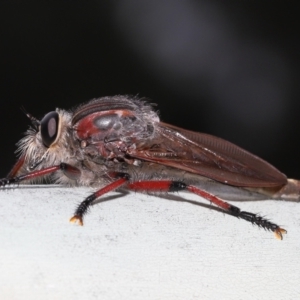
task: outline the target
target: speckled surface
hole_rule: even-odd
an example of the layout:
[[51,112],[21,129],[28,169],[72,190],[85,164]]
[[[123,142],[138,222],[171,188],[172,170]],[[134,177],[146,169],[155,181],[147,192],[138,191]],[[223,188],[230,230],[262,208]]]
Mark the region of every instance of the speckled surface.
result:
[[[147,195],[130,193],[122,197],[117,193],[110,193],[107,197],[115,199],[94,205],[85,219],[85,225],[81,227],[68,222],[77,204],[93,190],[86,188],[33,187],[29,188],[0,190],[0,291],[2,300],[23,299],[103,299],[173,299],[297,299],[300,295],[300,203],[265,201],[234,203],[244,210],[263,214],[289,231],[282,241],[276,240],[272,233],[257,228],[246,222],[216,211],[183,202],[167,200]],[[185,193],[180,193],[185,199],[197,200],[196,196]]]

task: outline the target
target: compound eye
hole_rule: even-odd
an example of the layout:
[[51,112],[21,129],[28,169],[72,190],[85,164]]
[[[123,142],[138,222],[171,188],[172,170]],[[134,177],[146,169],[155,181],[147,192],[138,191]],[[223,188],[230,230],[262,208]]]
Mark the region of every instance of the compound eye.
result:
[[59,124],[59,115],[57,112],[53,111],[51,112],[50,112],[44,116],[40,123],[40,129],[42,140],[44,145],[48,148],[55,142],[58,134]]

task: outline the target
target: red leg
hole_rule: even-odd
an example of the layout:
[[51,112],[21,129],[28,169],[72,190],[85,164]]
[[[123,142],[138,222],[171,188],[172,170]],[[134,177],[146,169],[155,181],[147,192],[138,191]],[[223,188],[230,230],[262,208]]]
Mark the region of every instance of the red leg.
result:
[[80,204],[76,210],[74,215],[70,220],[70,222],[75,223],[77,223],[82,226],[83,224],[83,217],[86,213],[89,207],[93,202],[94,201],[101,196],[109,192],[118,188],[128,182],[129,178],[128,174],[125,174],[121,173],[117,175],[122,178],[120,178],[97,191],[89,196],[83,201]]
[[137,191],[160,191],[173,192],[183,190],[187,190],[204,198],[205,199],[210,201],[217,206],[226,211],[232,215],[250,222],[259,226],[265,229],[273,231],[277,239],[282,239],[282,234],[286,233],[286,230],[256,214],[250,213],[251,212],[242,211],[237,207],[232,205],[213,195],[194,186],[185,184],[184,182],[176,181],[142,181],[140,182],[134,182],[128,185],[128,188]]
[[[59,170],[62,170],[65,175],[71,179],[75,179],[79,177],[80,175],[80,170],[73,166],[63,163],[60,164],[39,170],[33,171],[22,175],[0,179],[0,187],[12,184],[21,182],[27,180],[43,177],[44,176],[55,172]],[[9,175],[12,174],[17,174],[15,173],[18,172],[13,170],[18,167],[18,169],[22,168],[19,165],[19,164],[19,160]]]
[[24,155],[20,157],[11,170],[7,176],[7,178],[10,178],[15,177],[18,172],[22,167],[24,163],[25,159],[25,155]]

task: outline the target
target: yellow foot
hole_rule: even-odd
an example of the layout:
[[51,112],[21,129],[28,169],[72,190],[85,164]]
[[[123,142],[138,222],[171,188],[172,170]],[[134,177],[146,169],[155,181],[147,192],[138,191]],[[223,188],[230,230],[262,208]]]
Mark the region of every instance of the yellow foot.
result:
[[287,232],[285,229],[278,227],[274,232],[276,238],[282,240],[283,238],[283,234],[286,234]]
[[74,215],[70,220],[71,223],[76,223],[81,226],[83,226],[83,223],[82,216]]

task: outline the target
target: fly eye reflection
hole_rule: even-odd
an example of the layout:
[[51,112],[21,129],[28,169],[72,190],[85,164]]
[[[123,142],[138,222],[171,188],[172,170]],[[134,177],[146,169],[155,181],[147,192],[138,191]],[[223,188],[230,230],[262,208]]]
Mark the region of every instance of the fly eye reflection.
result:
[[44,145],[48,148],[54,143],[57,137],[58,133],[59,120],[59,116],[57,112],[53,111],[45,115],[43,119],[41,120],[40,125],[40,129],[42,140]]

